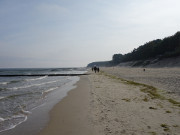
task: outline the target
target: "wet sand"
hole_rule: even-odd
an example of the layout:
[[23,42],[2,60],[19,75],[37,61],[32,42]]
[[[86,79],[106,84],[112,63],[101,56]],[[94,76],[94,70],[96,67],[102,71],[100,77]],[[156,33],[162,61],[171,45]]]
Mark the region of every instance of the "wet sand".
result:
[[92,129],[91,125],[89,121],[90,120],[89,115],[90,117],[89,112],[90,107],[89,105],[90,99],[89,95],[90,91],[90,85],[89,81],[86,76],[85,78],[84,75],[79,82],[77,84],[77,88],[76,88],[68,93],[68,97],[67,95],[62,101],[58,103],[50,113],[50,120],[48,124],[39,134],[40,135],[92,135]]
[[80,80],[77,85],[77,88],[69,92],[67,97],[66,97],[59,103],[54,107],[50,113],[50,120],[46,127],[38,134],[41,135],[105,135],[169,135],[178,135],[180,132],[180,103],[174,104],[169,101],[169,97],[163,90],[157,91],[160,97],[156,97],[145,91],[147,88],[153,88],[148,85],[144,85],[128,82],[128,80],[118,78],[109,74],[111,74],[107,67],[107,69],[102,69],[106,72],[97,73],[97,74],[91,72],[91,74],[87,76],[82,76]]

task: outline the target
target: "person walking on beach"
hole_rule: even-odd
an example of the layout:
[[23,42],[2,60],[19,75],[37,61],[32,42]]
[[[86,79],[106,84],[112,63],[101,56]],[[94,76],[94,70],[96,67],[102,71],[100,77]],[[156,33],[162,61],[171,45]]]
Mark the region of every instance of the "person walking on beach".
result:
[[98,66],[97,68],[96,64],[92,69],[92,71],[96,72],[94,73],[98,72],[98,74],[100,70]]
[[97,68],[97,72],[101,71],[100,70],[98,66]]
[[95,64],[94,68],[95,74],[97,69],[96,65]]

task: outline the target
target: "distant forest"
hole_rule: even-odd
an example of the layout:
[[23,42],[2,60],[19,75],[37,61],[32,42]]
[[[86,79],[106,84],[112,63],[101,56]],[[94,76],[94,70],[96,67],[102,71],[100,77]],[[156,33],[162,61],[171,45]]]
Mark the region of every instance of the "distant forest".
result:
[[161,40],[162,39],[158,39],[145,43],[146,44],[139,46],[136,50],[135,48],[132,52],[122,55],[124,54],[114,54],[111,61],[99,62],[93,62],[89,64],[88,63],[88,67],[90,67],[94,65],[103,66],[114,66],[119,64],[123,62],[135,61],[142,60],[147,60],[157,58],[161,59],[166,58],[175,57],[180,56],[180,32],[178,32],[172,36],[168,37],[165,38]]

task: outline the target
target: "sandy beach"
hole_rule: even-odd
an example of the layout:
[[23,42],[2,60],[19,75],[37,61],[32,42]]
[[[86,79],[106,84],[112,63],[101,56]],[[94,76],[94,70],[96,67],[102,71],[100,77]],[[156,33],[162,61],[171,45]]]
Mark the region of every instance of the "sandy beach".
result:
[[167,90],[160,89],[147,84],[141,83],[137,83],[127,79],[122,76],[118,75],[118,68],[115,75],[115,71],[111,72],[110,68],[106,68],[101,72],[96,74],[90,71],[90,75],[85,76],[81,77],[81,78],[77,85],[77,88],[69,92],[67,96],[59,103],[54,107],[50,113],[50,120],[46,127],[38,134],[41,135],[109,135],[176,135],[180,134],[180,102],[176,99],[180,99],[178,95],[174,97],[174,95],[165,91]]
[[[137,68],[119,67],[112,67],[110,68],[103,68],[103,71],[116,76],[122,78],[133,81],[149,85],[153,86],[159,89],[165,90],[167,92],[171,94],[175,97],[177,95],[179,95],[177,98],[178,100],[180,95],[180,68]],[[145,71],[142,70],[146,69],[145,70]]]
[[50,113],[50,120],[48,124],[39,134],[40,135],[92,135],[92,128],[90,122],[89,114],[90,106],[89,107],[90,99],[90,94],[89,96],[90,90],[90,85],[89,81],[87,77],[81,77],[81,79],[77,84],[77,88],[74,89],[68,93],[68,97],[67,95],[60,103],[58,103]]

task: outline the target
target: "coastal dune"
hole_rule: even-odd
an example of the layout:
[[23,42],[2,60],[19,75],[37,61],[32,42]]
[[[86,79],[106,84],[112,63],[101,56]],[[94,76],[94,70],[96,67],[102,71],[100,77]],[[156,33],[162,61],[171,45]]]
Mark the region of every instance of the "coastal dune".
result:
[[63,99],[60,103],[58,103],[50,113],[50,120],[46,127],[38,134],[41,135],[108,135],[165,135],[169,134],[178,135],[180,132],[180,110],[179,112],[180,102],[175,99],[180,99],[178,95],[173,99],[174,95],[169,93],[162,89],[161,90],[157,88],[147,84],[141,83],[137,83],[126,78],[121,78],[121,75],[118,75],[118,69],[114,70],[106,68],[108,69],[102,69],[103,71],[99,73],[95,73],[88,71],[91,73],[86,76],[81,76],[81,78],[77,85],[77,88],[68,93],[68,96]]

